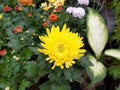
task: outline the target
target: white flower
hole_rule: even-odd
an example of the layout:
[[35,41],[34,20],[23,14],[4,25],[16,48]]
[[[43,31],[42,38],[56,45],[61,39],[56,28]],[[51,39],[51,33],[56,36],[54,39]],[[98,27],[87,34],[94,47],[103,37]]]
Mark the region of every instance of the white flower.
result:
[[71,14],[73,11],[74,7],[68,7],[66,11],[67,13]]
[[79,4],[80,4],[83,5],[81,4],[88,6],[89,4],[89,0],[77,0]]
[[86,15],[84,14],[86,14],[84,9],[80,7],[76,8],[74,8],[72,13],[73,17],[79,18],[80,19]]
[[5,89],[6,90],[10,90],[10,87],[7,86]]
[[14,58],[17,62],[20,58],[14,55],[13,58],[13,60]]

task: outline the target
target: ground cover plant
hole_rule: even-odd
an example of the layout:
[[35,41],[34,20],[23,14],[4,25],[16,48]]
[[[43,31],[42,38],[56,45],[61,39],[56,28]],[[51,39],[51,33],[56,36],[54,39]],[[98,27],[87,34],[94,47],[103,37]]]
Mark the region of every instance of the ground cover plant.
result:
[[[111,75],[114,80],[119,80],[120,78],[119,68],[120,52],[120,48],[119,41],[120,43],[119,32],[119,10],[118,12],[119,4],[119,0],[114,0],[112,1],[106,0],[48,0],[0,0],[0,89],[3,90],[78,90],[72,84],[77,83],[79,89],[86,90],[96,90],[100,83],[105,83],[106,77]],[[117,82],[117,85],[109,89],[119,90],[119,82]],[[104,90],[108,90],[107,86],[103,85],[105,86]]]

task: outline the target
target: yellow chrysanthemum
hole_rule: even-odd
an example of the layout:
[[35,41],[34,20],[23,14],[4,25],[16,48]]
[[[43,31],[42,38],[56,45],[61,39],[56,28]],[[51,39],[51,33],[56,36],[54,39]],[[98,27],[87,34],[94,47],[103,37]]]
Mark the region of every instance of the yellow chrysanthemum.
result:
[[45,2],[41,4],[41,7],[44,8],[42,9],[46,11],[50,9],[52,6],[51,4],[47,4],[47,2]]
[[48,0],[49,3],[53,3],[57,0]]
[[65,0],[56,0],[53,4],[54,7],[55,5],[55,8],[59,7],[64,5]]
[[50,62],[48,63],[54,63],[53,67],[51,68],[53,69],[57,66],[61,68],[62,69],[64,69],[64,67],[69,68],[74,64],[75,64],[75,60],[79,59],[80,57],[84,56],[84,52],[87,50],[83,49],[79,49],[84,46],[84,44],[82,40],[83,38],[78,37],[78,33],[74,33],[70,32],[70,29],[66,27],[66,25],[65,23],[61,31],[60,30],[59,26],[55,27],[56,26],[52,26],[51,31],[47,28],[46,31],[47,31],[47,35],[43,36],[39,36],[40,40],[42,41],[41,45],[43,48],[44,49],[39,49],[37,50],[41,53],[45,53],[43,54],[48,55],[48,58],[46,60]]

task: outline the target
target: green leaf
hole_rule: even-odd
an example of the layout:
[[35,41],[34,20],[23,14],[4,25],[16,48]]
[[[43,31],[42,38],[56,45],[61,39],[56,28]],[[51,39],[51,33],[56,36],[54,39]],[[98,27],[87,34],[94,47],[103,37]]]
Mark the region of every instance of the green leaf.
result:
[[65,69],[63,72],[65,76],[66,81],[67,80],[71,80],[72,78],[72,73],[70,69]]
[[55,82],[54,83],[52,82],[46,82],[40,86],[40,90],[71,90],[70,86],[67,84],[63,82],[63,84],[59,84]]
[[92,49],[96,55],[97,58],[99,59],[104,48],[108,40],[108,33],[107,28],[103,19],[98,12],[94,11],[92,8],[88,8],[89,14],[88,12],[87,19],[87,25],[88,31],[87,35],[88,41]]
[[21,52],[21,57],[27,60],[30,59],[33,54],[31,50],[28,48],[24,48]]
[[8,45],[8,47],[12,48],[14,50],[18,51],[24,46],[20,44],[19,41],[20,40],[15,39],[11,39],[13,40],[9,41],[7,45]]
[[[120,62],[115,62],[115,60],[112,64],[114,65],[111,65],[108,69],[108,74],[113,77],[114,80],[120,79]],[[117,59],[117,61],[118,61],[118,60]],[[116,63],[118,64],[115,64]]]
[[19,89],[17,90],[27,90],[25,89],[31,85],[31,82],[27,80],[22,80],[19,86]]
[[107,49],[104,54],[108,56],[114,57],[115,58],[119,60],[120,60],[120,50],[118,49]]
[[38,48],[36,47],[29,47],[29,48],[34,54],[39,55]]
[[27,62],[24,67],[25,71],[26,71],[25,74],[26,77],[32,77],[30,78],[38,76],[39,72],[39,69],[36,63],[37,62],[32,61],[31,62]]
[[45,82],[44,84],[40,85],[40,90],[51,90],[51,88],[52,84],[49,82]]
[[81,57],[79,61],[79,62],[83,67],[92,66],[93,65],[89,60],[88,54],[87,56]]
[[89,55],[89,59],[94,66],[89,66],[85,68],[91,80],[91,84],[94,84],[104,79],[106,75],[106,69],[104,65],[100,62],[95,59],[92,55]]
[[58,84],[57,85],[56,83],[52,85],[51,90],[71,90],[70,86],[66,84],[63,83],[62,85]]
[[72,71],[72,79],[75,81],[82,83],[83,80],[81,75],[80,70],[75,69],[73,73]]

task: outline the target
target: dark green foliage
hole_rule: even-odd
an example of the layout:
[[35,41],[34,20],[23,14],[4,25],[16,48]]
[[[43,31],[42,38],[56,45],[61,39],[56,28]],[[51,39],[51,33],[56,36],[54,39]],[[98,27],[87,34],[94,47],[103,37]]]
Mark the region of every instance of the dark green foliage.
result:
[[116,60],[112,62],[112,64],[108,69],[108,74],[111,75],[116,81],[116,79],[120,79],[120,61],[118,60]]
[[111,9],[113,9],[115,16],[115,25],[113,33],[110,39],[112,40],[110,41],[112,41],[116,40],[118,44],[119,42],[120,44],[120,1],[118,0],[112,0],[112,2],[110,2],[109,7],[111,7]]

